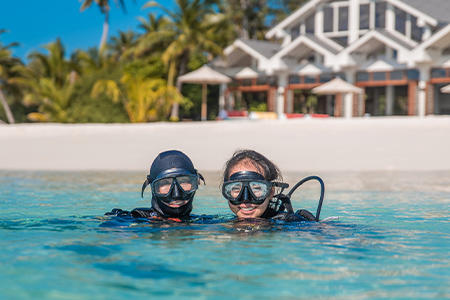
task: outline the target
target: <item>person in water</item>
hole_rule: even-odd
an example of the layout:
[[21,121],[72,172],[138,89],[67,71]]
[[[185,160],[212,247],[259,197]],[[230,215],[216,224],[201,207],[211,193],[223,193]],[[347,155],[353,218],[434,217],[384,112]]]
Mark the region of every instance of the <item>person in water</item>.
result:
[[125,216],[137,218],[171,219],[177,221],[190,219],[190,214],[193,208],[193,199],[201,179],[204,183],[204,177],[195,169],[193,164],[189,157],[180,151],[176,150],[170,150],[161,153],[156,157],[151,166],[149,174],[141,189],[141,197],[143,198],[144,191],[150,184],[152,193],[151,208],[136,208],[131,211],[124,211],[120,209],[114,209],[109,213],[105,215]]
[[[313,221],[314,217],[311,213],[303,215],[294,213],[288,197],[281,194],[282,190],[288,187],[288,184],[282,182],[282,175],[280,170],[274,163],[258,152],[251,150],[237,150],[226,163],[223,175],[222,190],[222,194],[228,201],[229,206],[232,211],[239,218],[251,219],[256,218],[274,219],[288,222],[301,221]],[[277,196],[275,194],[276,188],[282,189]]]

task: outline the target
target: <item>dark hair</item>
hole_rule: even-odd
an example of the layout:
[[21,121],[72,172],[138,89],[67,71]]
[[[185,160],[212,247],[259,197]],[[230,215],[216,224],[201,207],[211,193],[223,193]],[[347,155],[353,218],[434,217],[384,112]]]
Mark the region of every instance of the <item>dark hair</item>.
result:
[[271,161],[261,154],[253,150],[243,149],[237,149],[234,153],[230,159],[225,163],[225,168],[223,174],[223,182],[227,181],[232,174],[230,174],[230,170],[235,166],[242,162],[255,167],[264,176],[265,180],[270,181],[282,181],[282,175],[280,169]]

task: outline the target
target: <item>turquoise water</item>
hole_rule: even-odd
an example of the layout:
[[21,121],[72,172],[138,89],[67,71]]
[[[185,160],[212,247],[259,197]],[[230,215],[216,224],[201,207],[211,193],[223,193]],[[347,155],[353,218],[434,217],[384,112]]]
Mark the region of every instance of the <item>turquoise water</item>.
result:
[[[16,172],[0,171],[0,202],[1,206],[0,231],[0,299],[154,299],[312,299],[450,299],[450,241],[449,216],[450,190],[448,186],[450,172],[422,173],[339,173],[321,174],[327,188],[321,219],[338,215],[340,219],[316,224],[273,225],[267,224],[235,224],[221,220],[204,224],[161,224],[110,222],[102,214],[116,207],[126,209],[148,206],[149,199],[139,199],[140,188],[146,174],[124,173]],[[197,192],[194,214],[219,214],[225,219],[231,216],[226,203],[219,192],[217,182],[205,176],[208,184]],[[294,207],[315,211],[319,187],[311,183],[297,190]],[[290,174],[288,182],[292,185],[306,174]]]

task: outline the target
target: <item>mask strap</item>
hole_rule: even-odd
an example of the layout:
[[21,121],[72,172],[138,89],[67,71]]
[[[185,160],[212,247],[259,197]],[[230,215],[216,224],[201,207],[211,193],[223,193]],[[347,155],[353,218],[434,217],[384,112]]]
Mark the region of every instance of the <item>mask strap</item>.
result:
[[147,177],[147,178],[145,182],[143,184],[141,191],[141,198],[143,198],[144,191],[146,187],[150,184],[148,176]]
[[204,178],[201,173],[200,173],[196,170],[195,170],[198,177],[199,178],[198,182],[200,185],[200,180],[202,180],[205,186],[206,184],[205,180]]

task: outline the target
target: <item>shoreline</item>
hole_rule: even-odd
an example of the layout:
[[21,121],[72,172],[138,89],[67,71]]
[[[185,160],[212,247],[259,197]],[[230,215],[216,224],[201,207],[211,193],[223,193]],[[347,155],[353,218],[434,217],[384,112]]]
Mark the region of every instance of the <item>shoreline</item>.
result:
[[0,124],[0,170],[61,171],[148,171],[151,163],[158,153],[170,149],[178,149],[189,155],[199,171],[220,171],[226,161],[237,148],[253,149],[260,152],[276,163],[283,172],[408,171],[441,171],[450,170],[450,116],[429,116],[424,118],[416,117],[379,117],[344,119],[340,118],[314,119],[213,121],[199,122],[127,124],[18,124],[10,125]]

